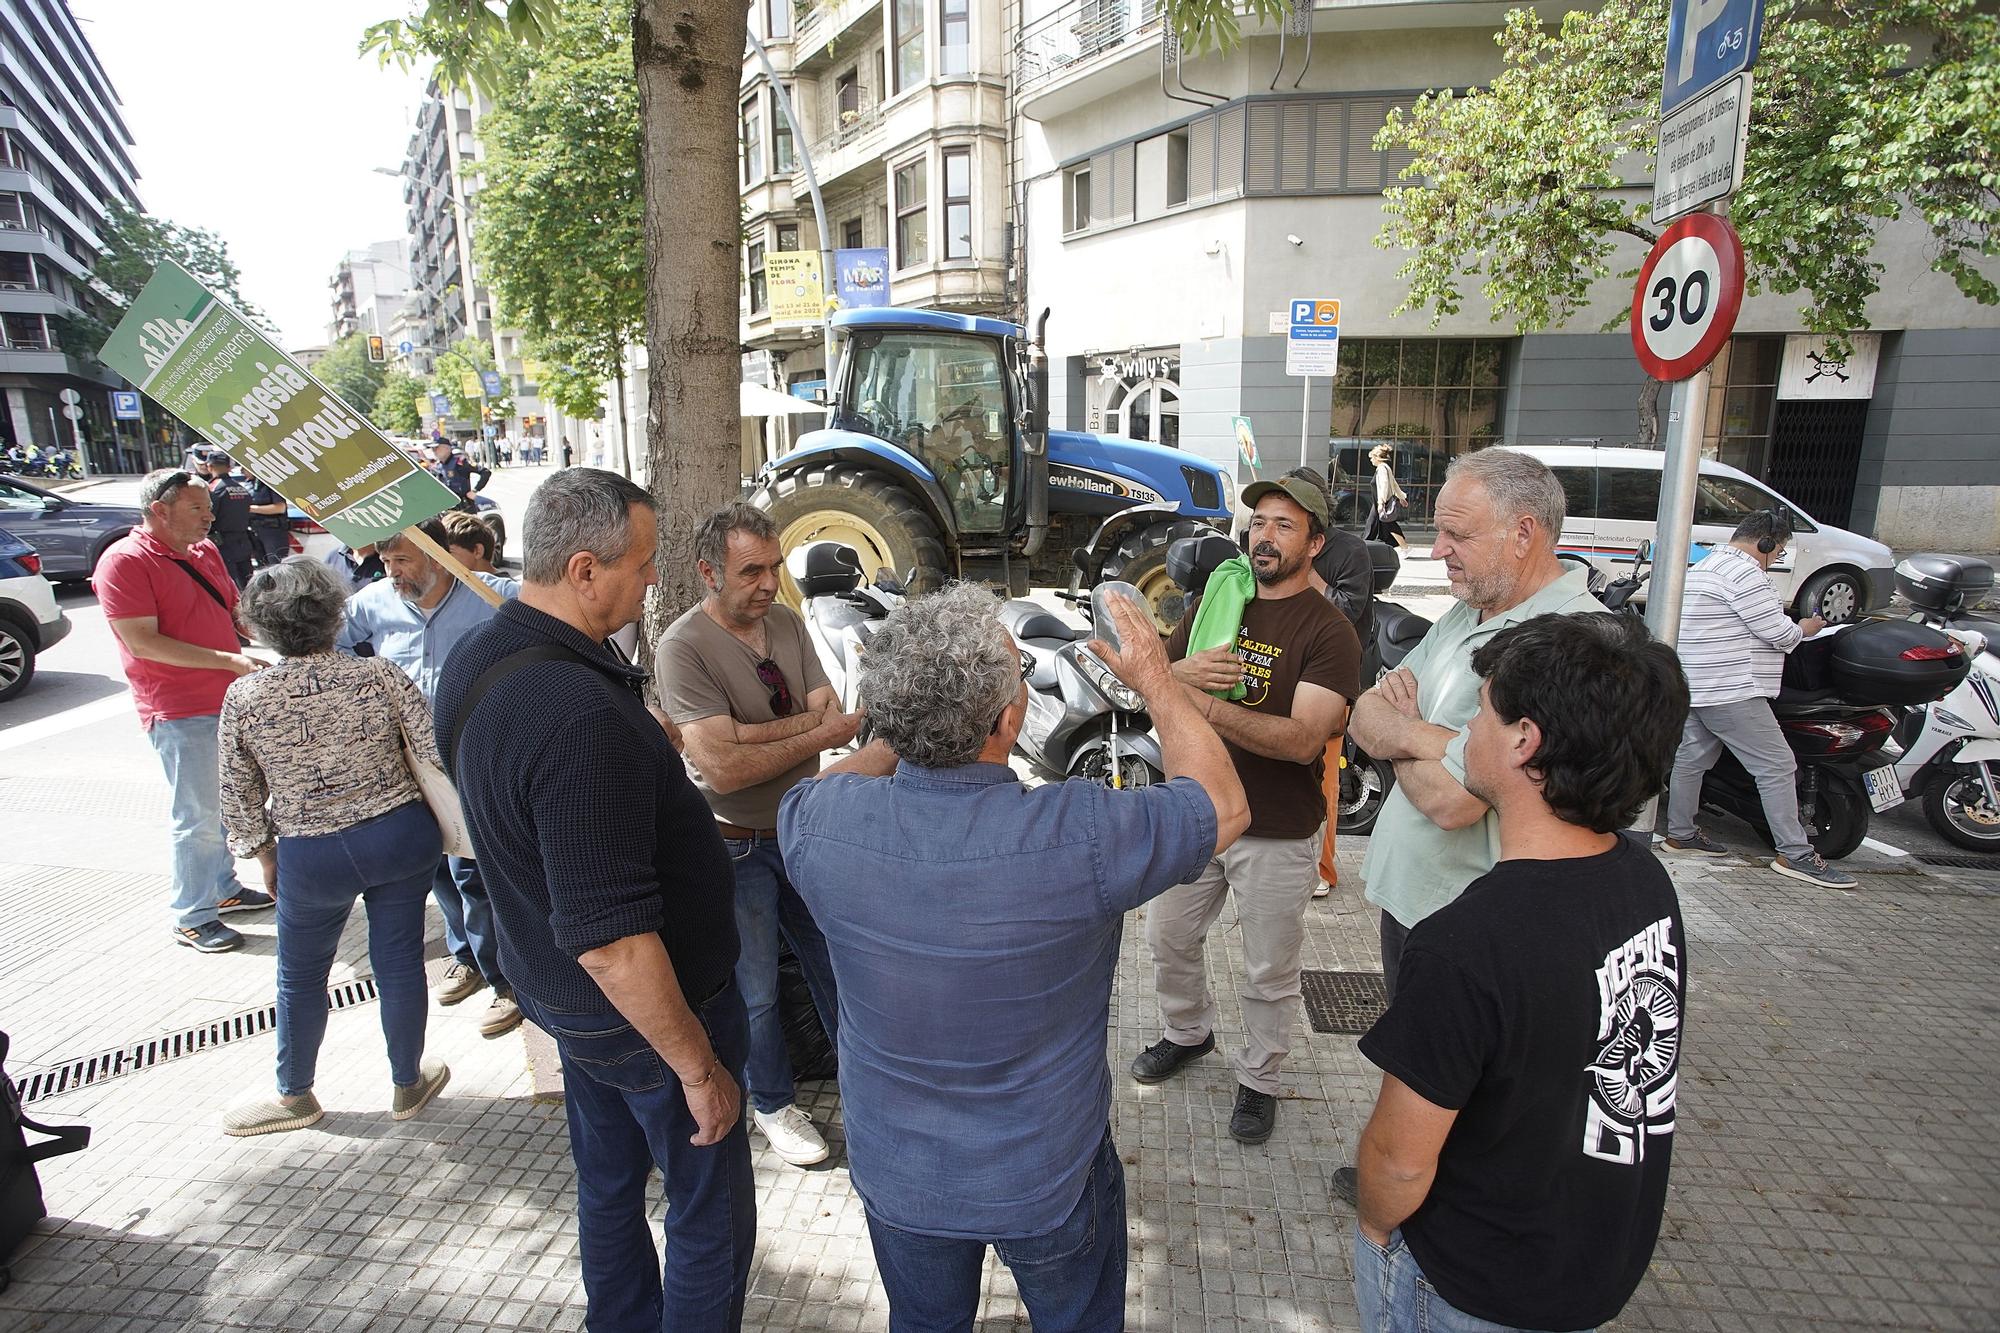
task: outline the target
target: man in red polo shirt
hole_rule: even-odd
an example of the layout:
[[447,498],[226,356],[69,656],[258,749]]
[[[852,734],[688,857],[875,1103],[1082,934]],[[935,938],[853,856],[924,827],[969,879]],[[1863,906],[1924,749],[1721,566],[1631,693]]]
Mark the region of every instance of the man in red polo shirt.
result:
[[159,470],[144,477],[139,493],[145,522],[106,551],[93,574],[94,591],[118,642],[120,657],[147,735],[160,757],[172,791],[174,939],[203,953],[219,953],[241,947],[242,935],[220,922],[220,914],[268,908],[274,899],[240,884],[220,821],[217,722],[224,695],[231,681],[264,665],[242,653],[235,614],[237,591],[217,547],[206,539],[213,520],[211,497],[203,484],[184,470]]

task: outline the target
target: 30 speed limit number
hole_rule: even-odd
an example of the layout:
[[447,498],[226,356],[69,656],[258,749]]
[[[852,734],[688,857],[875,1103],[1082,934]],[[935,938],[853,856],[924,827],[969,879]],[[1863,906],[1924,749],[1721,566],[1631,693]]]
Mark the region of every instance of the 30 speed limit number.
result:
[[1695,213],[1676,221],[1659,236],[1640,273],[1632,299],[1631,332],[1636,356],[1649,375],[1662,382],[1689,378],[1708,364],[1728,340],[1738,317],[1743,295],[1743,255],[1740,241],[1727,221],[1713,214]]

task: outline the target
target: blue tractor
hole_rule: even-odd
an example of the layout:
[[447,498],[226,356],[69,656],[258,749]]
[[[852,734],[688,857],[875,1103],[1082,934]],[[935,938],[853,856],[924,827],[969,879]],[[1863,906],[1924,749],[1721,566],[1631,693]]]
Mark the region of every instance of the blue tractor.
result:
[[1047,384],[1039,331],[1032,345],[1017,324],[921,309],[873,308],[838,312],[831,321],[841,348],[828,428],[812,432],[762,474],[751,500],[772,514],[785,552],[811,540],[838,540],[858,550],[865,570],[889,569],[919,593],[954,578],[983,582],[1019,597],[1032,585],[1092,586],[1100,580],[1122,579],[1137,585],[1166,620],[1179,593],[1167,575],[1165,553],[1171,540],[1228,527],[1229,475],[1215,463],[1172,448],[1119,437],[1046,429]]

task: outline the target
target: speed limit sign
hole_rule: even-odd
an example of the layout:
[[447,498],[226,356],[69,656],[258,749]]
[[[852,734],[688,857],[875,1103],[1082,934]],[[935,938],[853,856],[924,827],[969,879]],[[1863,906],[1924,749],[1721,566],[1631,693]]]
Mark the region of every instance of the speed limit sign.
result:
[[1674,381],[1690,378],[1712,360],[1731,336],[1742,302],[1744,281],[1742,244],[1727,221],[1713,214],[1695,213],[1677,220],[1662,233],[1644,263],[1634,290],[1630,332],[1640,365],[1655,380]]

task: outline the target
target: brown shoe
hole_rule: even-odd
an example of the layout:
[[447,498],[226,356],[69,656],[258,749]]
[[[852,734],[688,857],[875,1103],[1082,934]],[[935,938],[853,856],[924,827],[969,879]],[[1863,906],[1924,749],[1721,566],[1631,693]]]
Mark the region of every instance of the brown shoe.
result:
[[522,1021],[522,1014],[510,992],[498,991],[494,996],[480,1022],[480,1030],[483,1036],[490,1038],[505,1034],[519,1026]]

